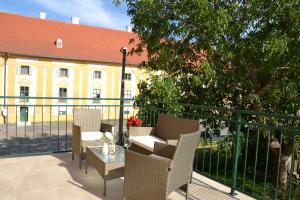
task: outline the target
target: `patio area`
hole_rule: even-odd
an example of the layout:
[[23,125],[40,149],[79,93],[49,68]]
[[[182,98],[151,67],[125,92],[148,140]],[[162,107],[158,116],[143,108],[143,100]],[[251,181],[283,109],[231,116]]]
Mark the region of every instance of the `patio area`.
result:
[[[103,198],[103,180],[93,168],[89,167],[88,174],[85,174],[83,169],[79,171],[77,158],[72,162],[70,153],[57,153],[47,155],[31,156],[7,158],[0,159],[0,195],[2,200],[58,200],[87,200],[105,199],[118,200],[123,199],[123,179],[115,179],[107,182],[107,197]],[[190,187],[190,192],[189,199],[195,200],[214,199],[222,200],[237,199],[253,199],[239,192],[235,197],[229,196],[230,188],[198,174],[194,172],[193,177],[193,182]],[[180,191],[176,191],[169,195],[169,200],[184,200],[184,193]]]

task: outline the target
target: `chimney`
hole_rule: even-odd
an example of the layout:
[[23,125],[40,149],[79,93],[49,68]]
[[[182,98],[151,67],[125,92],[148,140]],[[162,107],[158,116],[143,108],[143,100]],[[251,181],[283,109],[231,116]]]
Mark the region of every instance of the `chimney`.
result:
[[130,26],[126,26],[126,31],[128,32],[132,32],[132,27]]
[[40,19],[46,19],[46,13],[44,12],[40,12],[39,15]]
[[74,24],[79,24],[80,18],[76,17],[71,17],[71,23]]

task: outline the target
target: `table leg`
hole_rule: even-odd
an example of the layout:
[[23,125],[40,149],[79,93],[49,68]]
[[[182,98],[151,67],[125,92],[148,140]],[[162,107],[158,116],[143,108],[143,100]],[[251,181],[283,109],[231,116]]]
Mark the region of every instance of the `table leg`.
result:
[[79,167],[81,170],[82,166],[83,152],[82,148],[81,147],[81,149],[79,161]]
[[103,196],[106,197],[106,178],[104,178],[104,187]]

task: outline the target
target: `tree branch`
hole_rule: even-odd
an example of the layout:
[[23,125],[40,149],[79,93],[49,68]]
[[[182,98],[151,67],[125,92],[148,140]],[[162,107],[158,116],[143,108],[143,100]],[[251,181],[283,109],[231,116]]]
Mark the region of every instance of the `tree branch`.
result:
[[255,92],[258,96],[261,96],[265,94],[274,82],[276,82],[282,80],[290,71],[288,67],[286,66],[290,63],[287,63],[286,65],[278,69],[280,69],[280,70],[277,76],[272,77],[268,82],[261,87],[256,89]]

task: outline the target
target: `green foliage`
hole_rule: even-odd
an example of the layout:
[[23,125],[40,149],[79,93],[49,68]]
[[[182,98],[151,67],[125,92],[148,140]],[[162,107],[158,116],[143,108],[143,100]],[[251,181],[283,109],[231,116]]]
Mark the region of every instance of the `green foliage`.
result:
[[172,78],[159,75],[150,75],[150,76],[146,81],[142,81],[138,84],[139,94],[137,97],[139,99],[149,99],[153,100],[153,99],[161,101],[178,102],[180,98],[180,91],[176,88],[176,83]]
[[[300,109],[300,20],[299,0],[234,1],[222,0],[215,1],[199,0],[166,1],[158,0],[125,0],[128,7],[128,15],[132,18],[133,29],[141,38],[138,47],[131,53],[139,53],[146,49],[148,54],[148,61],[141,66],[150,70],[165,72],[164,75],[175,80],[177,88],[180,92],[183,102],[206,105],[219,106],[238,109],[250,109],[258,111],[264,111],[294,114],[296,110]],[[118,0],[114,2],[122,2]]]
[[137,102],[136,100],[135,104],[140,107],[138,116],[139,115],[144,122],[143,124],[151,126],[155,125],[156,120],[158,112],[162,113],[171,114],[177,113],[182,111],[183,107],[177,103],[181,100],[180,90],[178,90],[176,81],[169,77],[158,75],[151,75],[146,81],[141,81],[138,85],[139,93],[137,97],[136,96]]

